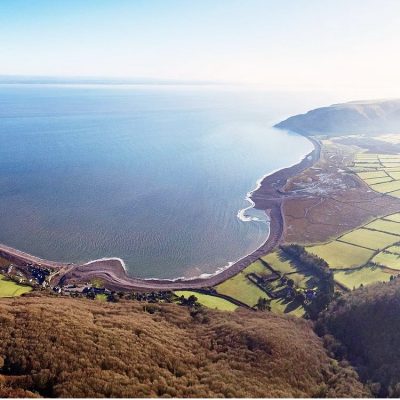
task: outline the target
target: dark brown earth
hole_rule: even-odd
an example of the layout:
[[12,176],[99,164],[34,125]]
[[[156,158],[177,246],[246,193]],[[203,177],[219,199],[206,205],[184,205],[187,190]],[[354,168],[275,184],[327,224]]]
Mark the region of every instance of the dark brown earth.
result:
[[400,211],[400,199],[373,191],[370,187],[355,175],[350,168],[355,153],[361,150],[355,143],[362,144],[365,149],[376,152],[376,148],[371,146],[372,142],[357,142],[353,140],[352,145],[343,145],[341,140],[324,141],[320,159],[314,166],[289,179],[285,189],[291,193],[304,193],[303,197],[292,196],[286,200],[284,204],[285,225],[284,242],[307,244],[327,241],[378,217]]

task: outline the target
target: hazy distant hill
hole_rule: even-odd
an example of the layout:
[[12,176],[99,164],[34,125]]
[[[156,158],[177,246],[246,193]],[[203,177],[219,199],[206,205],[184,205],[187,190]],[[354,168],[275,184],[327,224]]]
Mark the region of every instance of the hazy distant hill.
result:
[[381,100],[359,101],[333,105],[312,110],[304,114],[293,116],[277,124],[276,127],[306,134],[358,134],[363,133],[367,134],[376,133],[396,133],[400,132],[400,99],[394,100]]

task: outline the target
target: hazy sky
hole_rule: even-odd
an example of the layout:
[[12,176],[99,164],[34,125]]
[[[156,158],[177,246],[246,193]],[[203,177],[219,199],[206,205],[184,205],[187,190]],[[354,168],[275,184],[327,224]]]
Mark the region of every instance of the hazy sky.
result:
[[400,88],[400,0],[149,0],[0,0],[0,74],[139,77],[228,81],[265,84],[269,86],[310,86],[314,87],[361,86]]

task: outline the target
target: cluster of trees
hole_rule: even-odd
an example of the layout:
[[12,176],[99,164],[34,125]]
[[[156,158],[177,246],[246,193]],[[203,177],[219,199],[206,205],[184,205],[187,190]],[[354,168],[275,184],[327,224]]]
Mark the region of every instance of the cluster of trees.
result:
[[321,258],[307,252],[303,246],[295,244],[290,244],[288,245],[281,245],[280,247],[284,254],[286,254],[298,267],[308,271],[318,278],[319,282],[319,289],[314,300],[308,304],[304,305],[306,306],[307,315],[312,319],[316,319],[321,311],[325,309],[335,296],[334,281],[334,276],[332,271],[331,271],[327,262]]
[[324,339],[326,346],[333,356],[339,359],[347,359],[355,365],[362,379],[368,386],[374,395],[380,397],[400,397],[400,279],[395,279],[388,283],[381,283],[362,287],[342,296],[330,304],[327,310],[320,315],[316,325],[316,330]]
[[202,309],[196,310],[174,304],[152,304],[121,300],[117,303],[98,302],[55,296],[50,297],[45,293],[38,292],[28,297],[15,299],[3,299],[0,303],[0,396],[93,397],[319,397],[368,396],[352,368],[333,363],[307,321],[266,313],[256,313],[246,310],[230,313]]

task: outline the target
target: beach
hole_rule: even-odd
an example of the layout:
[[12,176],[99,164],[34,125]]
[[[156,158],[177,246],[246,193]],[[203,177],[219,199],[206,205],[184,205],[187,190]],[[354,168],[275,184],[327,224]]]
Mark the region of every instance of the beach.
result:
[[0,245],[0,256],[7,259],[20,266],[30,264],[39,265],[55,272],[51,283],[52,285],[72,283],[84,283],[96,278],[101,279],[106,287],[112,290],[163,290],[192,289],[215,286],[235,275],[262,256],[266,254],[280,244],[285,228],[285,220],[283,210],[284,203],[289,197],[283,189],[288,179],[310,167],[319,160],[321,149],[320,143],[316,139],[306,138],[312,142],[314,149],[297,164],[277,171],[265,177],[251,194],[250,198],[256,209],[265,211],[269,218],[270,232],[266,242],[255,251],[229,266],[222,271],[206,277],[189,279],[180,278],[176,279],[158,279],[154,278],[148,279],[128,277],[122,260],[117,258],[109,258],[91,261],[82,264],[60,263],[43,259],[4,245]]

